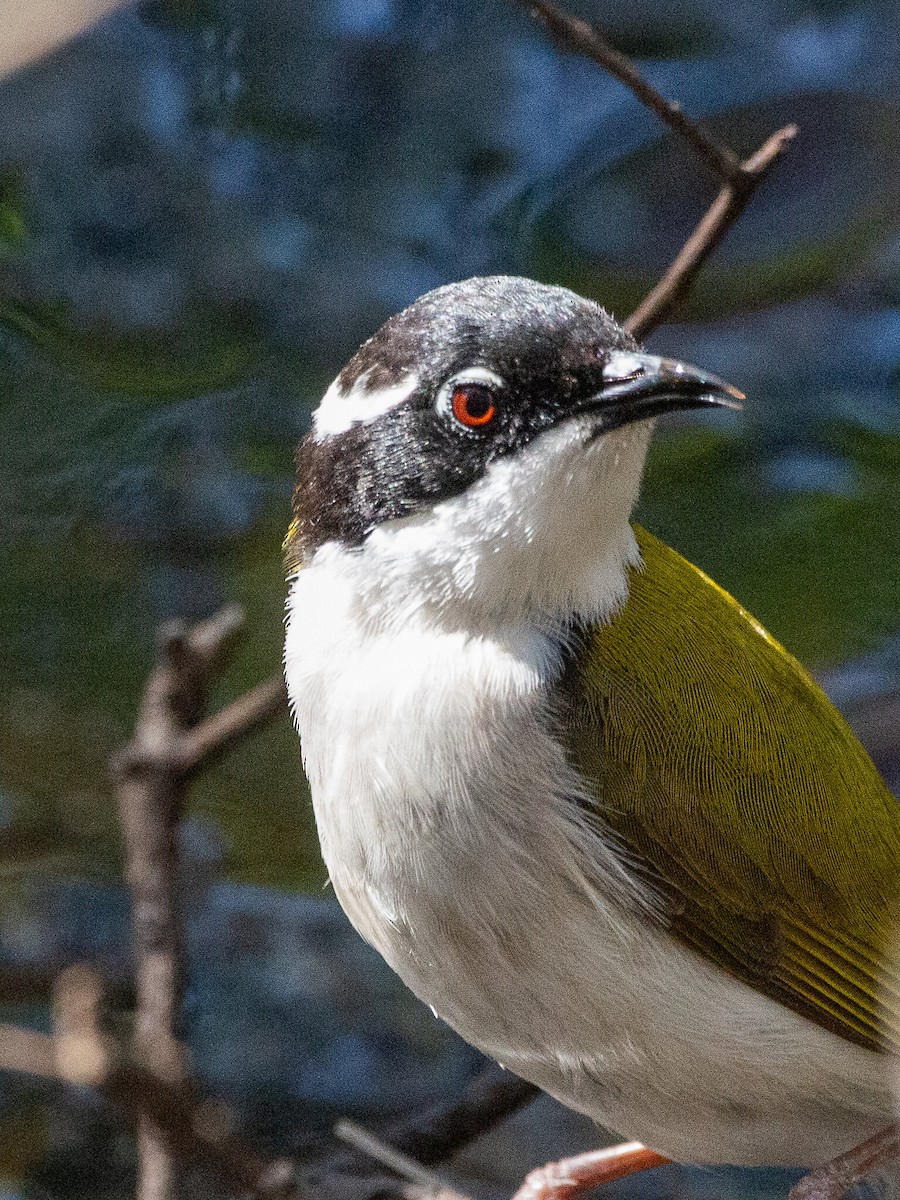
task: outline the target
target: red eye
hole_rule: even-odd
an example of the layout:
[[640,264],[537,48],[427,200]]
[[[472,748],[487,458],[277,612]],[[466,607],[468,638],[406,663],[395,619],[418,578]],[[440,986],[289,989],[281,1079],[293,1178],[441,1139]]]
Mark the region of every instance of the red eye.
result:
[[481,383],[463,383],[454,388],[451,398],[451,410],[456,420],[465,427],[474,429],[486,426],[494,419],[497,411],[491,388]]

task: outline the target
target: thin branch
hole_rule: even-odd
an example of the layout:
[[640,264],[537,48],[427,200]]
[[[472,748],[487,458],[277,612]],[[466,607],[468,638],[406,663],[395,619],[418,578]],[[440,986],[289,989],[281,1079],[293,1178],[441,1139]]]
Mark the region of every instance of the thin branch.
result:
[[614,48],[596,28],[543,0],[521,0],[534,16],[542,22],[551,38],[560,46],[589,58],[631,90],[637,98],[690,144],[719,180],[737,182],[741,172],[741,163],[733,151],[685,115],[677,102],[667,100],[639,73],[629,58]]
[[173,1084],[121,1053],[115,1043],[101,1028],[99,1013],[103,992],[102,979],[92,968],[82,965],[64,971],[57,984],[54,1035],[46,1034],[0,1023],[0,1071],[13,1071],[93,1089],[126,1114],[137,1125],[148,1124],[165,1135],[166,1146],[177,1160],[211,1171],[232,1190],[263,1200],[374,1200],[393,1196],[398,1200],[469,1200],[441,1179],[370,1135],[366,1140],[364,1158],[376,1158],[402,1177],[400,1181],[365,1167],[360,1173],[330,1170],[317,1175],[307,1169],[302,1184],[292,1161],[270,1156],[253,1147],[233,1131],[229,1109],[215,1100],[198,1101],[187,1084]]
[[738,182],[726,184],[720,191],[663,276],[624,323],[626,327],[639,341],[666,319],[680,299],[684,297],[702,266],[743,212],[750,201],[759,183],[776,160],[798,133],[797,125],[789,125],[771,135],[753,155],[742,163]]
[[197,1104],[187,1087],[169,1082],[142,1065],[122,1057],[112,1040],[100,1028],[99,1009],[103,991],[102,979],[91,968],[79,965],[64,972],[57,986],[55,1033],[50,1035],[0,1023],[0,1070],[20,1072],[95,1089],[128,1115],[138,1126],[149,1121],[155,1129],[164,1130],[172,1153],[181,1160],[213,1171],[237,1192],[250,1194],[260,1200],[306,1200],[296,1184],[292,1163],[264,1155],[234,1134],[223,1106],[209,1102]]
[[149,1118],[166,1132],[174,1149],[185,1160],[214,1170],[233,1187],[270,1200],[277,1194],[270,1183],[275,1174],[284,1173],[281,1164],[270,1162],[232,1136],[226,1138],[210,1123],[197,1118],[203,1107],[192,1104],[183,1090],[166,1083],[156,1075],[133,1063],[111,1061],[103,1048],[98,1048],[91,1037],[70,1032],[59,1037],[0,1023],[0,1070],[24,1073],[50,1080],[92,1087],[137,1123]]
[[225,754],[242,739],[261,729],[277,716],[287,712],[287,696],[283,676],[279,673],[253,688],[203,722],[180,740],[180,770],[191,777]]
[[[538,1088],[492,1062],[488,1063],[468,1082],[462,1092],[449,1100],[391,1123],[380,1135],[395,1149],[424,1166],[442,1162],[527,1104],[539,1094]],[[359,1152],[347,1149],[335,1152],[313,1166],[317,1172],[350,1172],[364,1169],[365,1162]]]
[[418,1114],[397,1122],[388,1129],[386,1136],[392,1145],[422,1163],[431,1164],[442,1161],[529,1103],[540,1093],[538,1088],[491,1061],[468,1082],[462,1093],[447,1103],[437,1105]]
[[334,1128],[335,1136],[374,1160],[382,1164],[402,1178],[421,1185],[437,1193],[453,1191],[452,1184],[441,1176],[376,1136],[367,1129],[353,1121],[344,1119],[337,1122]]
[[[232,1186],[264,1200],[360,1200],[391,1196],[401,1200],[466,1200],[423,1164],[441,1161],[503,1121],[538,1094],[537,1088],[491,1062],[477,1074],[458,1097],[390,1125],[382,1138],[372,1140],[396,1156],[389,1164],[384,1153],[373,1154],[373,1142],[329,1154],[302,1168],[302,1182],[296,1183],[296,1174],[288,1160],[268,1158],[232,1132],[225,1107],[212,1098],[198,1103],[189,1084],[173,1084],[122,1055],[100,1031],[97,1013],[102,988],[94,969],[83,965],[65,970],[56,981],[56,1037],[0,1023],[0,1069],[93,1087],[128,1114],[137,1126],[149,1124],[164,1134],[169,1152],[183,1161],[211,1170]],[[367,1160],[374,1158],[414,1184],[410,1187],[372,1171]],[[415,1179],[409,1169],[412,1163],[417,1167]]]
[[[186,1058],[179,1037],[185,974],[184,938],[178,902],[178,826],[187,785],[197,772],[287,707],[282,679],[275,676],[203,722],[210,688],[230,658],[243,623],[242,610],[232,605],[189,631],[179,622],[160,631],[160,657],[148,678],[131,742],[114,756],[109,767],[117,797],[125,858],[125,872],[131,893],[136,969],[137,1010],[136,1043],[141,1060],[164,1081],[176,1085],[188,1079]],[[175,1160],[157,1126],[142,1120],[139,1124],[139,1200],[171,1200],[176,1188]]]
[[[229,659],[244,620],[240,609],[232,606],[189,631],[179,622],[161,630],[159,660],[149,675],[131,743],[115,755],[109,767],[117,798],[125,861],[125,873],[131,894],[137,1004],[135,1041],[137,1057],[151,1073],[170,1086],[183,1086],[188,1078],[187,1059],[179,1036],[185,977],[184,936],[178,898],[178,828],[187,780],[180,762],[183,733],[202,718],[213,679]],[[159,1126],[142,1116],[138,1124],[139,1158],[138,1200],[172,1200],[177,1187],[177,1160]]]
[[762,180],[798,132],[796,125],[790,125],[774,133],[748,158],[742,161],[727,147],[685,114],[677,102],[667,100],[637,71],[629,59],[611,46],[598,30],[543,0],[520,0],[544,25],[558,45],[589,58],[630,89],[639,100],[685,140],[722,183],[722,188],[664,275],[624,323],[639,341],[665,320],[676,305],[686,294],[703,264],[744,210]]

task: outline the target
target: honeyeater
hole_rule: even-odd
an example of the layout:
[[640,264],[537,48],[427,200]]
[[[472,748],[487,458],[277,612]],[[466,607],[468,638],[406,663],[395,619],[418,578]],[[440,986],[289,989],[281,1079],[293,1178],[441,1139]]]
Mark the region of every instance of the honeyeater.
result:
[[[480,1050],[601,1124],[679,1161],[821,1167],[891,1124],[900,1044],[900,974],[896,955],[900,809],[863,749],[808,673],[729,594],[632,519],[654,418],[669,411],[734,403],[740,393],[705,371],[647,353],[598,305],[565,289],[511,277],[488,277],[438,287],[386,322],[358,351],[326,392],[298,452],[294,514],[285,547],[290,575],[285,665],[324,857],[336,894],[354,925],[422,999]],[[891,1129],[851,1161],[810,1176],[812,1194],[830,1195],[890,1153]]]

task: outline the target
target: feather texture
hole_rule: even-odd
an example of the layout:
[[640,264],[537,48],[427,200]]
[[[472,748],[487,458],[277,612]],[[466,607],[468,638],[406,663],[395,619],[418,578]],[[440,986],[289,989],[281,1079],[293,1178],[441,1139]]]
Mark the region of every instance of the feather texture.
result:
[[557,692],[568,755],[589,784],[598,815],[657,894],[661,918],[672,934],[740,979],[832,1031],[865,1047],[900,1053],[900,977],[894,957],[900,858],[900,808],[856,738],[808,673],[738,603],[698,569],[643,529],[636,529],[644,567],[631,570],[629,600],[611,623],[582,631]]

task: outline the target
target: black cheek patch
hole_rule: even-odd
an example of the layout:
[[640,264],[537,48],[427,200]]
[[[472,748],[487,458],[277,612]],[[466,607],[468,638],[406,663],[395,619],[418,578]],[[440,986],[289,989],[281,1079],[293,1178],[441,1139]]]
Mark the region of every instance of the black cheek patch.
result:
[[317,443],[310,434],[300,445],[297,455],[297,480],[293,501],[293,520],[286,547],[289,568],[297,566],[327,541],[338,540],[350,547],[359,547],[374,528],[386,521],[408,516],[461,493],[483,473],[493,447],[490,438],[458,434],[434,411],[403,405],[373,422],[356,424],[340,434]]
[[473,433],[456,429],[432,408],[426,411],[411,407],[392,413],[392,419],[378,422],[371,428],[360,485],[360,497],[367,516],[368,530],[385,521],[412,515],[439,502],[459,495],[482,475],[494,449],[494,440],[488,430]]
[[559,419],[558,414],[542,409],[527,410],[515,405],[508,396],[496,427],[473,432],[455,427],[450,419],[412,399],[371,422],[357,424],[342,433],[317,443],[310,434],[300,445],[297,455],[297,480],[293,500],[293,520],[286,544],[287,566],[293,570],[325,543],[335,539],[350,547],[359,547],[374,528],[387,521],[410,516],[461,494],[483,474],[492,461],[519,450]]

